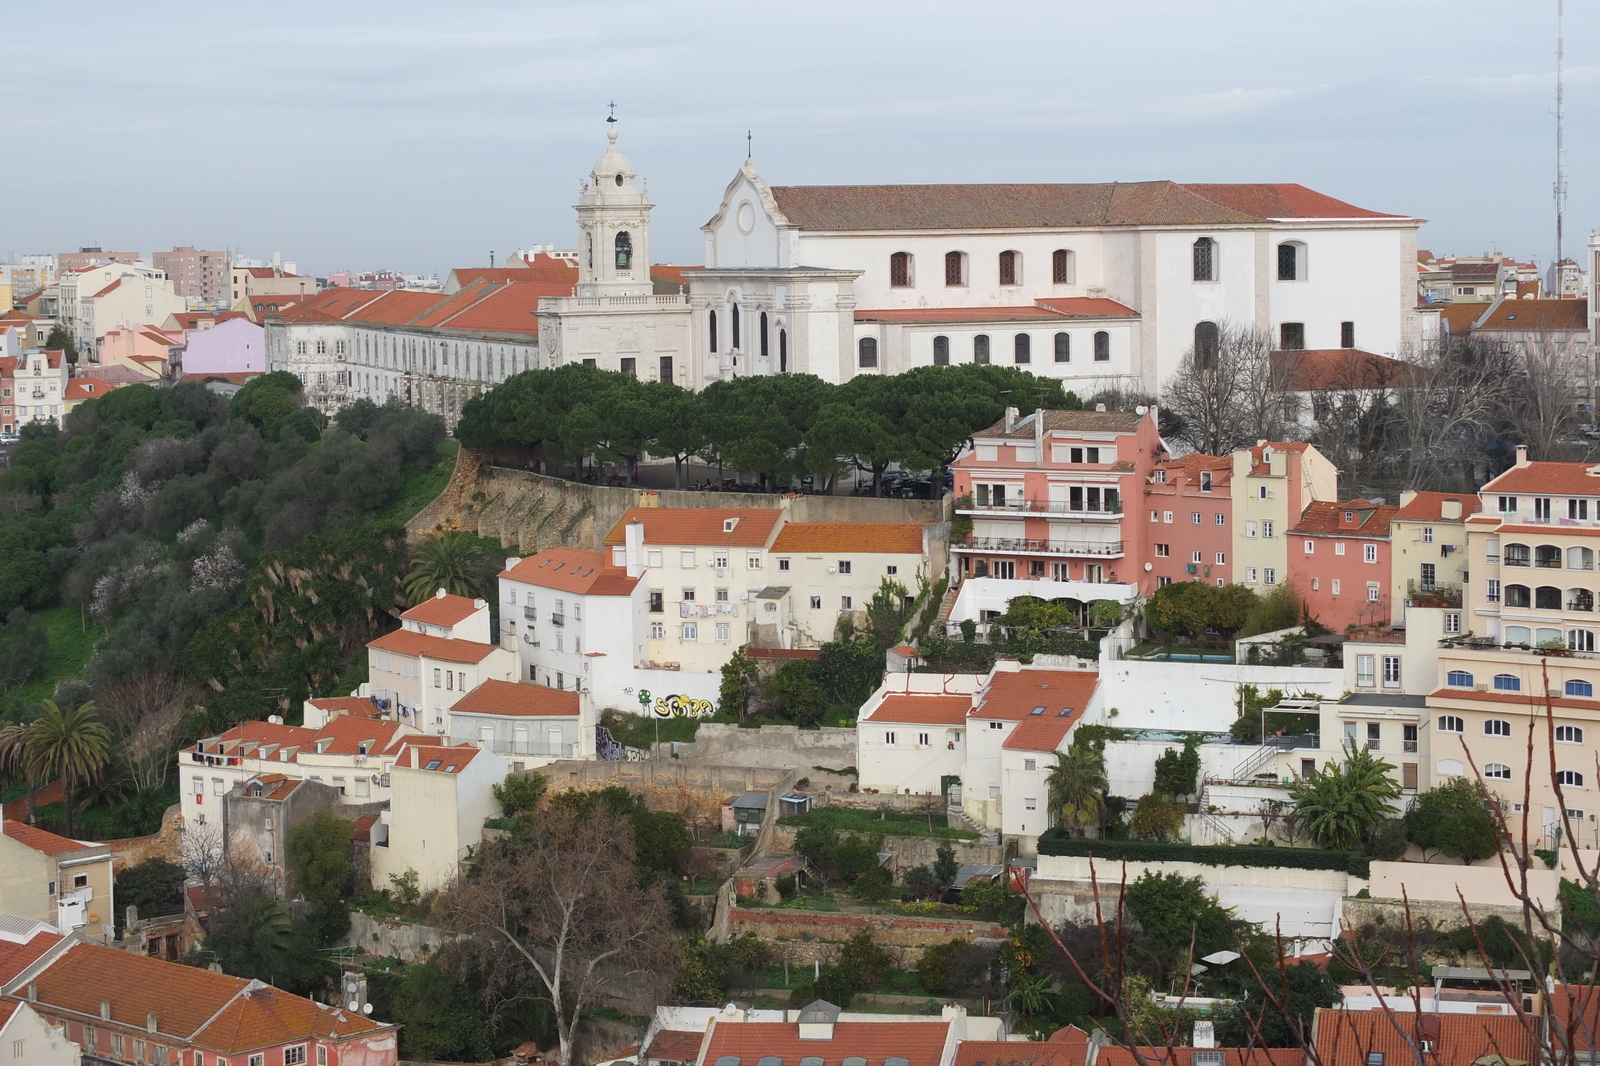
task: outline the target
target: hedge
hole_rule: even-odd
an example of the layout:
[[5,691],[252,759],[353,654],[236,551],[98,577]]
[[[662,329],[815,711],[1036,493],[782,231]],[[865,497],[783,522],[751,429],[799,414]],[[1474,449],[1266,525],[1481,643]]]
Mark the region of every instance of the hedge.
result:
[[1370,877],[1370,856],[1365,852],[1240,845],[1199,846],[1177,843],[1161,843],[1125,840],[1092,840],[1067,837],[1057,828],[1040,835],[1037,851],[1040,855],[1081,856],[1093,855],[1097,859],[1155,862],[1164,861],[1182,861],[1215,866],[1265,867],[1338,870],[1362,878]]

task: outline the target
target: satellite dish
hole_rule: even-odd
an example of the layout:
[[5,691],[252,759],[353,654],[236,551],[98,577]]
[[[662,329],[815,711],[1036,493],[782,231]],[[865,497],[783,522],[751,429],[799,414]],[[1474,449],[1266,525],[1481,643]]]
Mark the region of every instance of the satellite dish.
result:
[[359,1010],[361,1005],[356,1001],[352,1000],[348,1005],[348,1009],[354,1012]]
[[358,984],[353,981],[347,983],[347,992],[354,993],[358,991]]
[[373,1007],[371,1003],[367,1003],[362,1006],[362,1014],[371,1015]]

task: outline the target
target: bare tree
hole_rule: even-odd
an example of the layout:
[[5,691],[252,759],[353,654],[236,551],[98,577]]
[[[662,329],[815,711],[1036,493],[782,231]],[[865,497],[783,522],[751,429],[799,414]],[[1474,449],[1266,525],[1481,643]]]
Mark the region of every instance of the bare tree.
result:
[[1263,330],[1221,323],[1213,340],[1209,336],[1188,350],[1178,371],[1169,380],[1162,394],[1162,406],[1180,425],[1173,435],[1194,451],[1212,455],[1224,455],[1262,439],[1282,439],[1298,420],[1292,397],[1279,388],[1273,358],[1272,337]]
[[1584,383],[1590,377],[1586,356],[1580,356],[1568,343],[1565,337],[1548,330],[1535,330],[1519,339],[1501,345],[1502,351],[1509,344],[1512,359],[1504,413],[1515,440],[1527,445],[1532,456],[1541,460],[1573,460],[1581,458],[1580,429],[1588,417],[1578,404],[1589,399]]
[[194,694],[194,685],[177,673],[157,669],[119,679],[100,686],[96,693],[97,706],[117,735],[119,752],[129,768],[136,789],[140,791],[159,789],[165,786],[172,769],[176,734],[186,713],[186,703]]
[[440,900],[437,910],[447,927],[464,936],[448,948],[447,965],[482,974],[484,996],[498,1012],[528,995],[551,1004],[559,1037],[561,1066],[574,1063],[574,1038],[583,1008],[605,995],[649,996],[654,987],[670,980],[676,956],[670,918],[660,886],[642,886],[635,864],[630,824],[603,809],[586,815],[564,808],[546,808],[521,834],[487,845],[474,867],[457,875]]
[[212,824],[196,824],[185,827],[180,850],[180,862],[189,878],[196,880],[201,886],[210,889],[217,885],[227,859],[225,843],[219,826]]

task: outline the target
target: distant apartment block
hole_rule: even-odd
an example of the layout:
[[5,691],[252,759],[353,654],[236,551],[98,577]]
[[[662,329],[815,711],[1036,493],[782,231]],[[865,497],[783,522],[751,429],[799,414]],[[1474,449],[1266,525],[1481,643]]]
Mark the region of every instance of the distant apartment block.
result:
[[170,251],[153,253],[152,260],[154,267],[166,273],[178,295],[212,304],[219,303],[225,299],[230,280],[231,253],[224,251],[198,250],[191,246],[175,247]]

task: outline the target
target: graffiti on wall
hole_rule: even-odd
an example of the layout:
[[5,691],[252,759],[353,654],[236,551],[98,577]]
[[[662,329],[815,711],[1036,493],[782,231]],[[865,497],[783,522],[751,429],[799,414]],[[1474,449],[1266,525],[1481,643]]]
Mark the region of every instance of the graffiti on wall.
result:
[[711,701],[680,694],[654,698],[648,690],[640,690],[639,701],[642,708],[648,708],[656,717],[665,719],[677,717],[700,717],[714,714],[714,707]]

